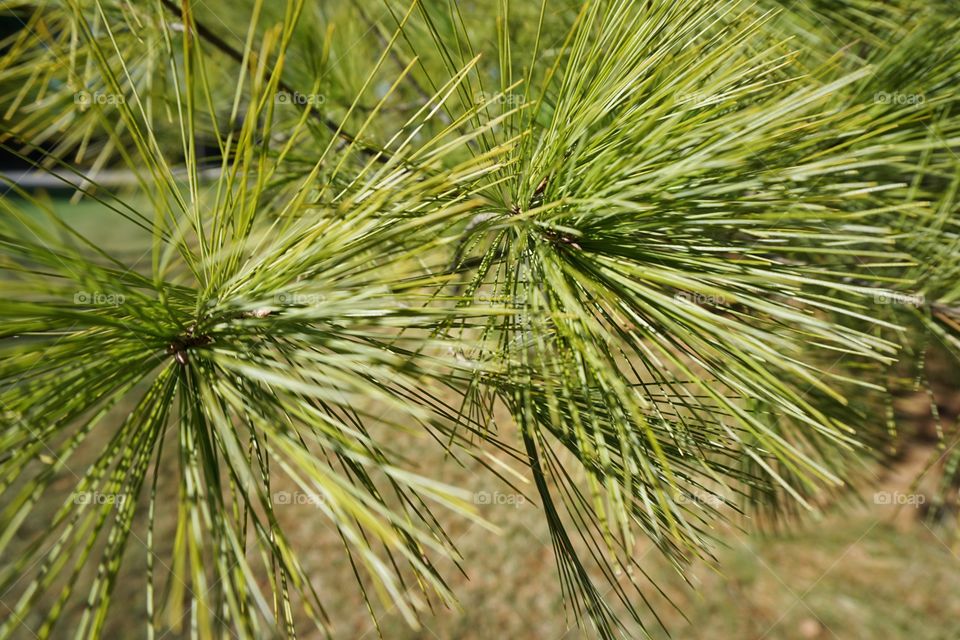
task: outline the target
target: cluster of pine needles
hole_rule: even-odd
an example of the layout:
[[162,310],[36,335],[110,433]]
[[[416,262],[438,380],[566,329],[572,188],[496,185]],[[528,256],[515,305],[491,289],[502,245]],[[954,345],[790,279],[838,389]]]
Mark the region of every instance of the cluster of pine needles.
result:
[[[0,13],[23,24],[0,43],[0,146],[69,193],[70,204],[57,203],[6,178],[0,208],[0,591],[9,605],[0,615],[0,639],[18,637],[28,620],[36,637],[97,638],[104,633],[124,563],[140,563],[147,637],[288,637],[333,632],[338,614],[324,605],[336,585],[305,563],[274,498],[277,486],[311,495],[314,518],[335,530],[373,618],[394,607],[413,626],[428,609],[458,606],[441,567],[462,561],[444,525],[451,517],[480,520],[473,496],[396,444],[424,438],[452,461],[495,475],[536,504],[549,526],[558,573],[570,615],[599,638],[629,637],[658,623],[636,548],[651,543],[682,575],[693,561],[711,561],[721,525],[772,526],[821,510],[849,492],[898,441],[889,398],[903,378],[923,382],[925,352],[935,348],[960,362],[960,6],[951,0],[377,0],[3,0]],[[947,428],[938,470],[948,501],[960,461]],[[68,212],[83,202],[101,207],[108,219],[94,238]],[[133,229],[139,244],[117,253],[103,242],[118,227]],[[158,540],[157,523],[176,521],[173,540]],[[125,190],[100,179],[120,172],[135,185]]]

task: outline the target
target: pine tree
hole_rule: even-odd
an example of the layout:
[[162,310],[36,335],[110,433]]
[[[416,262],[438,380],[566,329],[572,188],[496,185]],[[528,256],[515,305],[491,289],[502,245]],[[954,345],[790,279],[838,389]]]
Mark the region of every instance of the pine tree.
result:
[[[887,416],[890,371],[905,364],[922,368],[922,350],[940,342],[960,361],[960,116],[955,89],[960,78],[960,12],[954,3],[917,0],[782,3],[733,0],[350,1],[20,0],[2,3],[24,26],[6,39],[0,70],[3,148],[69,189],[75,203],[98,202],[143,241],[118,254],[44,198],[9,180],[2,206],[0,431],[0,591],[21,594],[0,628],[0,638],[14,637],[24,616],[39,616],[38,637],[100,637],[123,564],[143,557],[148,638],[185,627],[200,638],[294,636],[305,619],[327,634],[336,618],[276,514],[276,486],[294,486],[317,505],[316,518],[335,528],[372,614],[393,606],[414,626],[427,605],[456,603],[440,565],[459,556],[439,511],[481,521],[470,495],[395,446],[398,435],[414,433],[514,484],[504,465],[520,471],[548,523],[567,605],[591,634],[610,639],[658,624],[643,596],[645,570],[632,551],[646,538],[683,574],[691,561],[712,561],[719,521],[771,526],[821,509],[864,479],[868,463],[885,454],[896,436]],[[161,558],[155,528],[160,518],[177,521],[170,553]],[[119,169],[135,178],[133,193],[107,185],[102,176]],[[65,629],[63,611],[78,601],[83,610],[75,629]],[[960,458],[948,455],[945,494]],[[25,530],[38,513],[47,514],[41,532]]]

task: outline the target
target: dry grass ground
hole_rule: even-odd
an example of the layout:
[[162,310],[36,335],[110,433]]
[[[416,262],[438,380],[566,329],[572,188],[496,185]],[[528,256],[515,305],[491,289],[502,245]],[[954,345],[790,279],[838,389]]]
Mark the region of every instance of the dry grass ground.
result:
[[[692,573],[697,589],[688,589],[653,552],[642,562],[689,620],[664,605],[660,609],[674,639],[744,640],[877,639],[944,640],[960,637],[960,556],[948,546],[947,531],[929,527],[919,519],[915,508],[876,504],[868,496],[863,505],[831,514],[818,522],[809,522],[792,532],[765,536],[727,531],[723,537],[728,548],[719,551],[722,573],[697,565]],[[466,576],[447,566],[451,586],[463,604],[463,610],[440,610],[426,617],[423,629],[411,630],[396,612],[387,612],[381,621],[383,637],[393,640],[435,639],[484,640],[503,637],[513,640],[555,640],[593,637],[590,633],[568,628],[546,529],[533,504],[479,506],[481,513],[502,530],[497,535],[463,520],[451,522],[450,530],[465,558]],[[374,640],[378,636],[362,604],[337,536],[309,505],[289,505],[283,513],[290,534],[336,622],[337,639]],[[143,638],[143,548],[139,540],[131,541],[129,563],[118,589],[108,638]],[[898,473],[888,474],[876,490],[903,493],[909,491],[909,478],[928,452],[917,450]],[[458,480],[478,491],[499,491],[466,468],[460,470]],[[170,540],[173,522],[162,523],[158,539]],[[20,637],[33,638],[29,629],[40,621],[26,620]],[[163,640],[189,636],[185,633],[170,632]],[[67,618],[81,614],[77,606]],[[654,637],[670,637],[660,630]]]
[[[868,495],[863,505],[834,513],[817,522],[809,522],[789,534],[761,536],[728,531],[724,536],[727,548],[719,552],[722,574],[700,565],[692,571],[697,590],[688,589],[653,552],[643,561],[688,619],[663,605],[664,621],[675,638],[713,640],[891,639],[940,640],[960,637],[960,557],[947,546],[946,532],[929,528],[917,517],[916,508],[877,504]],[[567,628],[548,537],[536,510],[530,506],[490,506],[482,512],[503,529],[496,537],[475,526],[454,531],[467,564],[469,576],[455,577],[452,584],[465,607],[463,611],[440,611],[426,619],[424,630],[409,630],[398,615],[388,615],[383,622],[384,637],[397,640],[430,639],[485,640],[498,637],[524,640],[590,638],[591,634]],[[373,639],[377,635],[358,604],[341,591],[342,605],[335,606],[342,638]],[[889,475],[876,489],[904,496],[909,489],[908,472]],[[331,568],[332,546],[312,544],[307,556],[318,567]],[[300,525],[303,538],[318,539],[306,518]],[[927,450],[911,456],[910,465],[915,469]],[[661,631],[655,637],[670,637]]]

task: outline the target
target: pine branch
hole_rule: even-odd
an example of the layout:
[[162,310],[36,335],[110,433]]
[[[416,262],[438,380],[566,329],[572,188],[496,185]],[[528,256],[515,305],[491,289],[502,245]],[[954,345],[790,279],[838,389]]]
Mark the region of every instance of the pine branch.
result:
[[[195,17],[189,9],[190,0],[182,0],[182,6],[178,7],[175,0],[160,0],[161,4],[169,11],[177,17],[184,19],[184,24],[193,24],[199,36],[219,51],[227,56],[238,64],[242,65],[244,61],[243,53],[231,45]],[[310,109],[310,116],[319,122],[331,132],[348,144],[356,144],[361,152],[382,162],[387,162],[392,156],[388,151],[359,140],[353,135],[343,130],[341,126],[315,109]],[[297,91],[284,80],[280,78],[277,83],[279,92],[291,98],[298,95]],[[254,60],[250,60],[249,64],[251,68],[256,64]],[[295,100],[290,101],[295,104],[300,104]],[[306,109],[310,105],[301,105]]]

